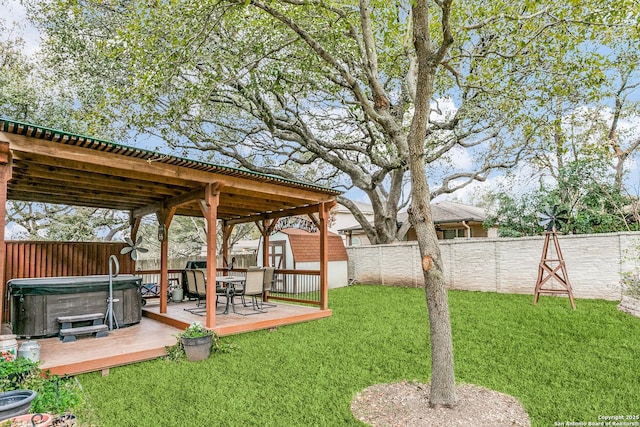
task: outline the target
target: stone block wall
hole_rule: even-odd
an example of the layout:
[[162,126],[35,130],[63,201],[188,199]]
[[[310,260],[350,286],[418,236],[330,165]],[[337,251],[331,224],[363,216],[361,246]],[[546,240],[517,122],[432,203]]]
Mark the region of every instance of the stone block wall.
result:
[[[440,245],[447,286],[451,289],[529,294],[534,293],[544,242],[544,236],[522,238],[472,239],[460,239],[441,241]],[[620,272],[632,270],[637,261],[633,261],[635,250],[640,244],[640,233],[635,232],[588,235],[559,236],[558,240],[566,265],[568,276],[575,298],[594,298],[612,300],[620,300],[622,296],[620,285]],[[348,247],[349,263],[349,277],[357,282],[395,286],[422,287],[423,279],[417,242],[404,242],[400,244]],[[555,249],[552,242],[546,258],[555,258]]]

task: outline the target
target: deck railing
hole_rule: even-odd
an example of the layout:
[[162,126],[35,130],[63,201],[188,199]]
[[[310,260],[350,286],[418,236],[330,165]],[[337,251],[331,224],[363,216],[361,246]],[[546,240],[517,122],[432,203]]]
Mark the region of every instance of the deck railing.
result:
[[[283,269],[274,271],[274,280],[269,295],[269,300],[274,300],[287,301],[295,303],[312,305],[316,306],[320,306],[320,272],[317,270],[287,270]],[[142,284],[148,288],[143,292],[147,296],[159,296],[160,270],[139,270],[135,274],[142,278]],[[183,269],[169,269],[168,276],[170,285],[175,285],[182,286],[183,279],[182,275]],[[229,275],[240,276],[245,276],[247,269],[235,269],[231,271],[219,268],[217,271],[217,276]]]

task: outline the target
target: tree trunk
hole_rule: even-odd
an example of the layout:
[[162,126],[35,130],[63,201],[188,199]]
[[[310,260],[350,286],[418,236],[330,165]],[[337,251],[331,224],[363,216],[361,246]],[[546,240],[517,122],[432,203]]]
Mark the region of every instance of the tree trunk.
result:
[[[445,52],[453,41],[448,25],[443,24],[444,31],[442,45],[436,52],[432,50],[429,34],[428,7],[426,1],[416,1],[412,9],[414,17],[414,43],[418,60],[418,72],[414,114],[408,139],[409,153],[409,168],[411,179],[411,192],[412,202],[409,211],[409,218],[416,232],[422,263],[430,328],[432,365],[431,378],[430,405],[436,407],[441,406],[450,407],[455,405],[456,401],[452,338],[447,291],[445,286],[441,256],[436,233],[431,214],[430,201],[430,191],[426,175],[424,143],[430,111],[430,103],[436,71]],[[442,5],[443,9],[443,22],[448,23],[447,17],[451,6],[451,1],[444,1]]]
[[[416,233],[421,256],[430,329],[432,366],[430,401],[431,406],[454,406],[456,401],[453,352],[451,327],[447,291],[445,284],[440,250],[438,244],[437,235],[432,220],[429,205],[429,194],[427,181],[424,175],[417,172],[412,182],[412,188],[418,190],[413,192],[414,196],[413,202],[410,212],[410,220],[414,227]],[[421,193],[417,201],[416,196]]]

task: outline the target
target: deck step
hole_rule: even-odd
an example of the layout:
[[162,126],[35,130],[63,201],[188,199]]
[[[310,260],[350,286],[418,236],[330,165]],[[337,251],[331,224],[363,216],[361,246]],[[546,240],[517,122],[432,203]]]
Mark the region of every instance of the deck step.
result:
[[76,341],[76,335],[82,335],[91,334],[95,333],[96,338],[108,336],[108,326],[104,324],[99,324],[97,325],[84,326],[76,327],[64,328],[59,330],[59,335],[63,342],[71,342]]

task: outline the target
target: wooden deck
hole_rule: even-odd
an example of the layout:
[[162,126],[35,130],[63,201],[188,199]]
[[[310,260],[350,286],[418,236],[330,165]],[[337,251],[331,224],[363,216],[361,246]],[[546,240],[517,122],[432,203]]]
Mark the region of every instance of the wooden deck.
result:
[[[107,374],[110,368],[152,359],[164,356],[166,352],[165,347],[175,344],[177,333],[194,321],[204,322],[204,317],[186,312],[184,308],[195,307],[195,302],[169,303],[167,314],[160,314],[158,301],[151,300],[143,309],[143,316],[139,324],[111,331],[107,337],[95,338],[90,336],[80,337],[74,342],[64,343],[57,337],[36,340],[41,345],[40,356],[40,367],[57,375],[72,375],[100,370]],[[276,302],[277,306],[267,308],[267,312],[254,315],[244,316],[240,314],[221,314],[224,309],[223,303],[218,306],[215,331],[221,336],[271,328],[323,318],[332,316],[331,310],[320,310],[316,308]],[[237,311],[250,314],[251,308],[238,307]]]
[[[230,310],[230,314],[222,314],[225,308],[224,304],[218,304],[217,310],[215,331],[221,336],[266,329],[328,317],[332,314],[331,310],[323,310],[313,307],[276,302],[276,307],[265,307],[265,313],[252,314],[251,308],[246,308],[239,304],[235,304],[238,315]],[[159,314],[159,303],[149,302],[143,309],[143,316],[166,323],[177,328],[182,329],[195,321],[205,324],[205,316],[192,314],[184,309],[196,307],[194,302],[168,303],[167,314]]]

